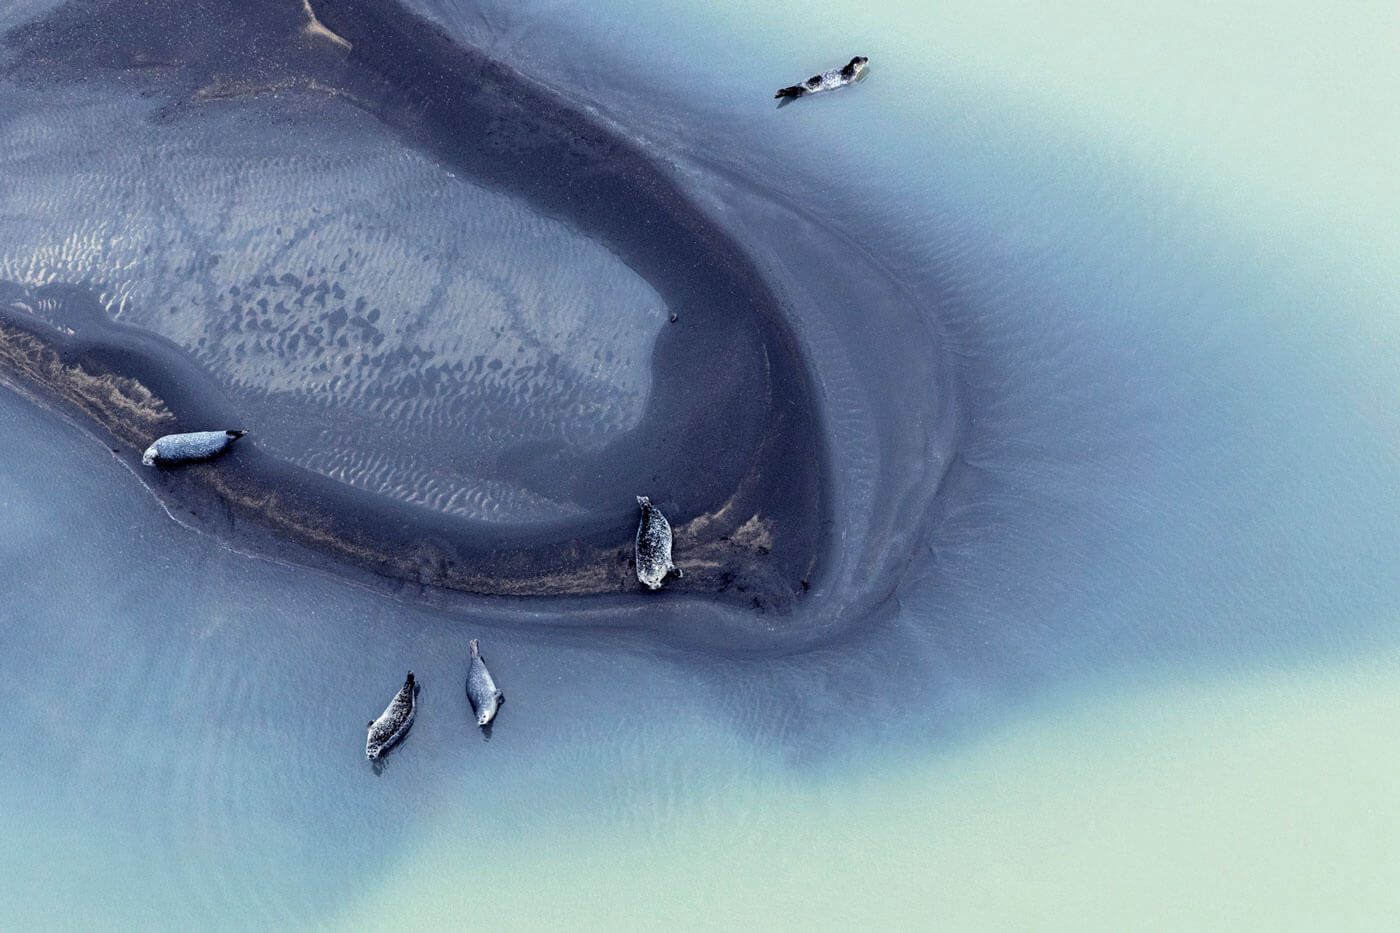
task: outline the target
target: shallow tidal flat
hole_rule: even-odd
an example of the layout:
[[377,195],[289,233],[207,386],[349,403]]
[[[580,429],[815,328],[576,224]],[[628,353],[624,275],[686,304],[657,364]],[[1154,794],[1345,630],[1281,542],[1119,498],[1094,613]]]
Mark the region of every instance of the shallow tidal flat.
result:
[[[1030,11],[986,5],[647,6],[333,0],[249,5],[26,0],[0,11],[0,528],[0,694],[19,738],[0,795],[0,906],[13,923],[45,928],[502,926],[506,928],[833,927],[1074,928],[1376,927],[1394,915],[1400,812],[1392,792],[1400,538],[1396,180],[1382,164],[1393,13],[1199,5],[1170,18],[1082,0]],[[643,594],[629,564],[638,493],[672,515],[682,579]],[[140,468],[146,435],[171,428],[249,428],[230,455],[185,473]],[[377,769],[364,759],[364,730],[411,668],[423,687],[414,729]],[[856,87],[776,109],[771,92],[857,54],[870,56],[871,76]],[[489,735],[475,726],[462,681],[474,636],[508,698]]]
[[[761,611],[786,609],[810,587],[823,543],[825,458],[809,377],[775,295],[748,258],[629,141],[546,90],[403,12],[376,4],[321,9],[342,39],[329,42],[296,5],[271,1],[258,10],[198,9],[208,28],[172,36],[163,15],[114,3],[71,6],[11,34],[13,78],[31,88],[131,72],[130,62],[157,62],[140,93],[165,98],[163,109],[145,115],[161,155],[173,147],[209,201],[107,182],[142,215],[172,223],[161,202],[172,199],[184,221],[156,255],[185,285],[145,294],[10,283],[6,307],[18,342],[45,342],[58,362],[34,362],[31,347],[11,353],[13,376],[89,417],[101,433],[136,450],[158,419],[167,430],[238,422],[259,436],[260,413],[269,412],[269,451],[240,454],[213,468],[158,474],[152,481],[173,513],[233,536],[244,526],[402,584],[481,595],[612,594],[628,590],[628,555],[636,494],[656,490],[686,538],[692,574],[679,585]],[[383,172],[385,141],[411,145],[497,194],[473,196],[505,214],[498,223],[527,248],[468,260],[463,270],[433,246],[392,242],[389,253],[418,248],[416,275],[438,276],[423,305],[406,306],[397,290],[364,297],[374,279],[395,273],[351,268],[383,248],[361,209],[287,210],[255,185],[209,191],[209,167],[236,177],[247,162],[193,151],[239,129],[210,130],[201,117],[212,102],[218,121],[261,119],[266,132],[284,118],[264,97],[295,90],[298,119],[329,111],[325,134],[354,126],[371,140],[353,170]],[[568,288],[589,262],[630,267],[612,271],[621,300],[604,290],[580,302]],[[253,263],[235,244],[268,235],[272,255]],[[128,387],[103,401],[76,386],[95,381]],[[501,200],[504,194],[573,225],[567,230]],[[273,177],[290,187],[306,173],[273,165]],[[488,514],[471,512],[503,487],[507,498]],[[551,261],[559,242],[586,258]],[[353,411],[346,429],[326,430],[343,409]],[[628,336],[634,327],[655,344],[647,350]],[[34,255],[11,264],[33,277]],[[613,254],[576,239],[593,236]],[[485,339],[462,339],[463,324]],[[104,320],[104,301],[121,320]]]

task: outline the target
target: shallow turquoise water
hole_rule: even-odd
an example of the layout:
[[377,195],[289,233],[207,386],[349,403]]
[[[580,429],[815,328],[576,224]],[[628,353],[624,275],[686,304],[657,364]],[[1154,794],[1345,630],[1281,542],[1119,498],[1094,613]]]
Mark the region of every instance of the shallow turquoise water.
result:
[[[663,158],[766,264],[817,273],[792,254],[817,242],[834,251],[812,293],[851,287],[844,312],[795,292],[793,311],[829,408],[844,538],[823,609],[869,616],[861,636],[811,653],[764,659],[707,658],[631,636],[580,637],[487,608],[467,623],[242,555],[176,526],[100,446],[6,394],[0,404],[3,456],[3,701],[19,734],[0,811],[6,914],[34,926],[454,926],[469,919],[516,927],[944,925],[952,929],[1381,927],[1395,913],[1400,809],[1392,801],[1397,660],[1396,319],[1400,186],[1381,154],[1394,148],[1393,10],[1200,5],[1166,14],[1084,2],[1043,7],[802,4],[800,8],[661,10],[626,4],[541,6],[476,15],[453,3],[424,4],[448,26],[597,107]],[[973,485],[940,505],[931,531],[873,517],[892,488],[921,510],[935,508],[899,483],[945,455],[929,382],[899,365],[879,372],[896,312],[859,306],[860,286],[892,281],[928,313],[903,325],[939,339],[965,393]],[[422,718],[380,776],[363,761],[363,728],[407,666],[426,684]],[[465,640],[479,634],[509,701],[489,743],[470,726],[461,689]],[[858,53],[872,57],[872,76],[857,89],[773,111],[771,90]],[[871,452],[882,408],[903,398],[928,436]]]

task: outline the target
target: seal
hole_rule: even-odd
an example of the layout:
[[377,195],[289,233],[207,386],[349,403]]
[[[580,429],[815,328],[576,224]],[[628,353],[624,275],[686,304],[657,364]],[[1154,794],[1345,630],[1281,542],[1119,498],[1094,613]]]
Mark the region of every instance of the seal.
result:
[[240,430],[224,430],[171,434],[160,437],[147,448],[142,457],[142,463],[147,466],[158,465],[169,465],[206,460],[220,455],[237,439],[244,436],[247,432]]
[[472,639],[469,643],[470,659],[466,683],[466,692],[477,718],[477,724],[484,727],[491,723],[505,699],[504,694],[496,685],[480,654],[478,639]]
[[376,719],[367,723],[368,733],[366,745],[366,755],[372,761],[377,759],[406,735],[414,720],[416,713],[416,685],[413,672],[409,671],[403,685],[383,713]]
[[636,535],[635,546],[636,570],[639,581],[649,589],[654,590],[660,587],[668,575],[683,576],[682,571],[672,563],[672,532],[668,521],[659,509],[654,506],[646,496],[637,496],[637,502],[643,511]]
[[868,61],[867,57],[857,56],[852,58],[848,64],[841,68],[828,70],[812,77],[800,84],[782,88],[775,93],[775,98],[797,98],[803,96],[837,89],[849,85],[857,80],[864,74]]

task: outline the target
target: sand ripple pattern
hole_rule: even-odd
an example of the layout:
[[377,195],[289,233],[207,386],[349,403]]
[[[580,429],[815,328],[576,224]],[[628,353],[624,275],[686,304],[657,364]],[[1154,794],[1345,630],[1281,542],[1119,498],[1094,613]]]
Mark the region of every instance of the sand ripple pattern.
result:
[[[574,505],[532,494],[498,475],[496,466],[512,448],[590,450],[638,424],[650,385],[650,348],[668,313],[652,288],[601,246],[513,201],[462,181],[420,153],[403,150],[350,105],[304,91],[299,99],[221,101],[175,117],[165,132],[120,135],[122,124],[156,119],[140,98],[57,89],[61,102],[12,101],[0,109],[6,130],[0,170],[16,183],[0,187],[0,276],[31,285],[61,280],[94,286],[115,316],[170,338],[190,351],[224,385],[261,444],[288,460],[374,492],[476,518],[507,521],[546,519],[576,512]],[[239,133],[248,119],[279,123],[280,135]]]

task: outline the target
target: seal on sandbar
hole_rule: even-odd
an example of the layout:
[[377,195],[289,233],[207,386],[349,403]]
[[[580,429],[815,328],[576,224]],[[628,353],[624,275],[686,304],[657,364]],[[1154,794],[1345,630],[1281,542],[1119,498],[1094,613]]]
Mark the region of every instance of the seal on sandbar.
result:
[[467,676],[466,691],[474,712],[479,726],[486,726],[492,721],[505,697],[503,692],[498,688],[480,655],[478,639],[473,639],[468,643],[471,656]]
[[636,535],[635,546],[636,570],[639,581],[649,589],[654,590],[660,587],[668,575],[683,576],[682,571],[672,563],[672,532],[668,521],[658,508],[653,505],[647,496],[637,496],[637,502],[643,511]]
[[780,89],[774,94],[775,98],[795,98],[811,94],[834,90],[848,85],[859,79],[866,69],[868,57],[857,56],[852,58],[848,64],[841,68],[828,70],[812,77],[800,84]]
[[365,755],[371,760],[376,760],[406,735],[414,720],[416,713],[416,685],[413,672],[409,671],[403,685],[383,713],[376,719],[367,723],[368,732]]
[[247,432],[240,430],[224,430],[171,434],[160,437],[147,448],[142,457],[142,463],[147,466],[158,465],[169,465],[210,459],[224,452],[234,440],[244,436]]

